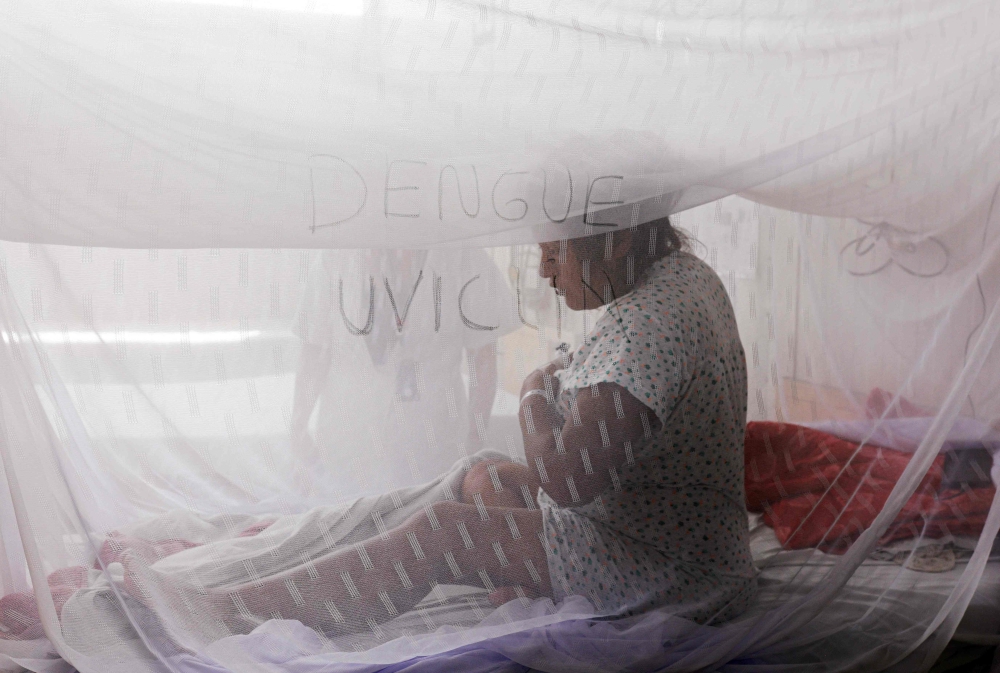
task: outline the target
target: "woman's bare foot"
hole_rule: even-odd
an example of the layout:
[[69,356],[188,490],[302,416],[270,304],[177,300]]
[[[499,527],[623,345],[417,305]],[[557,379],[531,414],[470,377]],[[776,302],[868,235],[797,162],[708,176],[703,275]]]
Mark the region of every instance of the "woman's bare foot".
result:
[[[0,640],[30,640],[45,637],[34,592],[25,591],[6,595],[0,598]],[[81,566],[74,566],[55,571],[48,576],[47,580],[57,615],[61,617],[62,609],[71,596],[78,590],[86,586],[88,570]]]

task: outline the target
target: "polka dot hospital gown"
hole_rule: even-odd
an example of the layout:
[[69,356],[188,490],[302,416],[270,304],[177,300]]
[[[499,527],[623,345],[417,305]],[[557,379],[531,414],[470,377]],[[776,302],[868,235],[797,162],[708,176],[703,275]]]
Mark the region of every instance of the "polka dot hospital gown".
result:
[[704,263],[688,253],[678,253],[651,265],[635,289],[607,308],[582,346],[576,350],[570,367],[557,373],[561,385],[558,403],[563,414],[569,414],[573,397],[592,394],[590,386],[605,381],[621,385],[656,414],[663,428],[632,446],[633,461],[618,470],[618,489],[614,484],[593,501],[582,506],[560,507],[541,490],[539,494],[550,574],[557,600],[576,593],[590,599],[600,614],[626,615],[660,607],[703,624],[728,619],[744,611],[755,594],[756,582],[748,541],[748,526],[745,512],[743,447],[747,393],[745,357],[737,330],[733,309],[719,277]]

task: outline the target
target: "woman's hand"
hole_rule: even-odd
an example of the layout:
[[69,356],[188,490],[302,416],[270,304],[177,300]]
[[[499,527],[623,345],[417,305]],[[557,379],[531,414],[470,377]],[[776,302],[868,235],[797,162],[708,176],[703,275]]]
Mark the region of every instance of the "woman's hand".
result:
[[[522,385],[521,392],[521,398],[529,391],[537,389],[542,390],[546,389],[545,382],[547,376],[552,380],[556,371],[564,368],[564,364],[567,365],[572,362],[572,353],[565,356],[561,356],[554,359],[547,364],[531,372],[526,378]],[[551,384],[553,395],[557,395],[558,391],[556,387],[557,383],[554,380]]]
[[601,382],[583,394],[577,394],[570,402],[570,419],[559,418],[555,405],[547,403],[541,395],[530,395],[521,406],[521,428],[528,465],[536,469],[541,486],[556,503],[565,507],[588,503],[610,487],[618,488],[618,473],[624,466],[634,464],[633,447],[647,440],[660,430],[660,422],[653,411],[626,389],[614,383]]

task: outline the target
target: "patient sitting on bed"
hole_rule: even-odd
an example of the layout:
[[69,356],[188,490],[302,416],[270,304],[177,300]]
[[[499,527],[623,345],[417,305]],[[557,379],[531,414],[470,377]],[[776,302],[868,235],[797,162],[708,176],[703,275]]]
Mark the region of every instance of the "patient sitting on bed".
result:
[[[227,623],[244,618],[248,626],[276,616],[330,632],[366,628],[413,608],[437,583],[464,584],[486,588],[495,604],[526,596],[584,596],[602,616],[629,615],[659,607],[702,624],[732,618],[748,607],[756,589],[745,510],[743,445],[747,400],[745,360],[731,305],[719,277],[705,264],[684,250],[684,240],[666,218],[629,229],[560,243],[543,243],[540,273],[575,311],[606,307],[584,344],[529,375],[522,386],[520,419],[528,465],[498,461],[476,462],[464,477],[460,499],[437,501],[363,543],[340,547],[287,569],[237,586],[199,590],[199,603]],[[101,563],[123,562],[125,585],[135,599],[147,602],[144,565],[189,547],[181,541],[154,543],[112,539],[112,554],[103,553]],[[257,535],[262,525],[243,534]]]

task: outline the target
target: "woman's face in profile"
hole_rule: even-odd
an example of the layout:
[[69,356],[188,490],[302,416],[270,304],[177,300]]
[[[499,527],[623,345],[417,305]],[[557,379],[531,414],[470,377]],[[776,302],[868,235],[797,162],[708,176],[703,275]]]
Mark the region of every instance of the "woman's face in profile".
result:
[[540,277],[549,279],[549,283],[558,293],[564,297],[567,307],[573,310],[583,310],[587,308],[596,308],[602,303],[599,298],[585,287],[583,274],[583,265],[574,252],[574,246],[565,244],[563,261],[560,264],[560,242],[540,243],[541,253],[539,272]]

